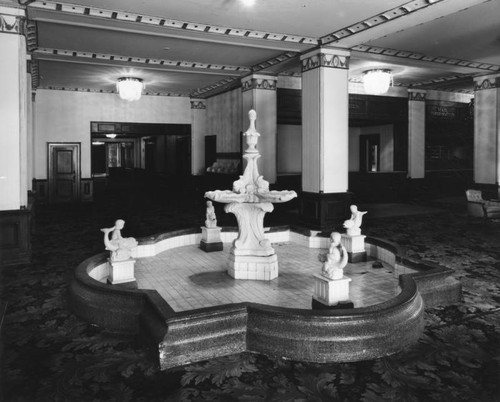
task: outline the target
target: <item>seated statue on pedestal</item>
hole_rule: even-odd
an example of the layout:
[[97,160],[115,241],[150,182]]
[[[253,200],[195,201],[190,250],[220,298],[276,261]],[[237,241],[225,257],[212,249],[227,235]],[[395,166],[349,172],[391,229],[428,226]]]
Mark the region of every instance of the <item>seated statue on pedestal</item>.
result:
[[206,204],[207,208],[206,209],[206,215],[205,226],[208,228],[212,228],[217,227],[217,221],[215,211],[215,209],[211,201],[207,201]]
[[326,261],[324,262],[322,270],[322,274],[330,279],[341,279],[343,276],[343,268],[347,265],[348,257],[347,251],[341,243],[341,235],[337,232],[333,232],[330,237],[331,245],[330,243],[329,251],[326,257]]
[[[123,229],[126,221],[119,219],[115,222],[115,226],[111,228],[104,228],[100,230],[104,233],[104,239],[105,249],[110,251],[110,260],[113,262],[120,261],[124,261],[130,259],[132,254],[132,249],[138,246],[137,240],[131,237],[129,238],[123,238],[121,235],[121,229]],[[110,240],[109,233],[112,233]]]
[[367,211],[358,211],[357,205],[350,205],[351,215],[351,219],[344,221],[343,227],[347,229],[347,235],[353,236],[360,235],[361,231],[360,227],[362,223],[362,219],[363,215],[367,213]]

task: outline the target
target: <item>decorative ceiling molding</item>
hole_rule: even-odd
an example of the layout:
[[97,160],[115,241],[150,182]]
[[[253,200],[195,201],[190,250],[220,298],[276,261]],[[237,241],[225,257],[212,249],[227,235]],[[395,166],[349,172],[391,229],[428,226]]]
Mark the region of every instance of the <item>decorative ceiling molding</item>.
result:
[[242,28],[227,27],[197,23],[172,19],[163,17],[142,15],[123,11],[111,10],[94,7],[88,7],[66,3],[49,1],[31,3],[29,8],[34,8],[82,16],[87,16],[109,20],[137,23],[145,25],[172,28],[194,32],[202,32],[233,37],[287,42],[312,45],[317,45],[318,41],[314,38],[276,33],[256,31]]
[[[470,78],[472,80],[475,74],[459,74],[461,75],[456,75],[441,77],[433,79],[417,82],[412,83],[411,86],[413,88],[424,87],[429,85],[442,84],[450,83],[451,85],[455,81],[462,80]],[[473,92],[471,88],[471,90],[459,89],[449,89],[439,88],[436,90],[443,91],[448,91],[465,93],[472,94]],[[421,88],[424,89],[433,89],[431,88]]]
[[343,39],[358,33],[389,22],[404,16],[418,11],[424,8],[428,7],[445,0],[412,0],[412,1],[364,20],[356,23],[348,27],[339,30],[324,36],[319,39],[319,44],[324,45]]
[[257,72],[276,65],[294,58],[298,58],[301,54],[297,52],[286,52],[282,54],[280,54],[280,55],[267,60],[261,63],[255,65],[251,67],[251,71],[253,72]]
[[479,69],[489,71],[500,71],[500,66],[491,64],[457,59],[450,58],[439,56],[431,56],[412,52],[393,49],[369,46],[370,45],[359,45],[354,47],[350,50],[364,53],[375,54],[379,55],[396,57],[406,59],[415,60],[440,64],[455,65],[455,66]]
[[31,79],[32,89],[35,89],[39,87],[40,82],[38,61],[31,59],[29,63],[29,68],[28,73],[32,74],[31,75]]
[[243,66],[219,65],[195,62],[143,58],[99,53],[85,52],[70,50],[46,48],[39,48],[32,53],[37,56],[39,55],[62,56],[70,58],[83,58],[107,61],[134,63],[145,65],[151,65],[187,68],[201,70],[215,70],[227,72],[252,72],[250,68]]
[[34,50],[38,47],[38,42],[37,25],[35,21],[28,20],[26,24],[26,42],[27,50],[28,52],[32,52]]
[[204,99],[215,95],[224,92],[234,89],[240,86],[240,80],[236,78],[227,78],[229,79],[224,79],[213,84],[202,88],[198,88],[189,95],[190,97],[195,98],[200,98]]
[[[98,93],[117,94],[117,92],[113,90],[107,90],[88,88],[67,87],[57,86],[52,86],[40,86],[36,89],[55,90],[77,92]],[[162,96],[181,97],[185,97],[190,95],[185,94],[170,92],[156,92],[144,91],[142,95],[155,96]]]
[[[191,97],[199,97],[204,98],[213,96],[217,94],[231,90],[240,86],[240,80],[236,78],[232,78],[228,79],[224,79],[216,83],[209,86],[203,88],[199,88],[190,94]],[[252,73],[256,73],[264,70],[267,68],[275,66],[281,63],[296,57],[299,57],[299,53],[293,52],[287,52],[280,55],[253,66],[250,69]],[[244,78],[243,76],[240,78]]]

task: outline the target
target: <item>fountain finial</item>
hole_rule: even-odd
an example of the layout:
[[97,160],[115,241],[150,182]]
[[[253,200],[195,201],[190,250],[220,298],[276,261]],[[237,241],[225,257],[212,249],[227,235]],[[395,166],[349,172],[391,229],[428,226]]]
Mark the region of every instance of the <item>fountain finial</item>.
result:
[[248,130],[242,135],[246,136],[246,142],[248,146],[246,153],[258,153],[257,149],[255,148],[257,144],[260,133],[257,132],[255,125],[257,113],[253,108],[248,113],[250,124]]

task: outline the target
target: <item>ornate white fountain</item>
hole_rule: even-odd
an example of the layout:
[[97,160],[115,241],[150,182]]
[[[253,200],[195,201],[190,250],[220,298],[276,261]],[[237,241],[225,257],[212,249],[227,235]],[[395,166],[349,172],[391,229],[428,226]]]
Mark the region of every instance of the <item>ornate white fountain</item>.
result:
[[269,240],[265,237],[263,224],[265,213],[274,211],[273,203],[284,203],[298,196],[295,191],[269,191],[269,183],[258,173],[257,161],[261,156],[256,147],[260,135],[255,129],[256,113],[253,109],[248,112],[250,123],[249,128],[244,134],[248,147],[243,156],[247,163],[243,175],[233,183],[233,190],[218,190],[206,192],[205,197],[217,202],[226,203],[225,211],[232,213],[236,216],[238,224],[238,236],[231,249],[228,270],[229,275],[236,279],[271,280],[278,276],[278,258]]

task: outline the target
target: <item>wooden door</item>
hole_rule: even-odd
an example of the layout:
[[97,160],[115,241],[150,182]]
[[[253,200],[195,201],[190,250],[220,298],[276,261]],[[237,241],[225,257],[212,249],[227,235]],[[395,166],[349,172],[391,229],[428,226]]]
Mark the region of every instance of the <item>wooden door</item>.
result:
[[79,199],[80,177],[80,143],[48,143],[49,183],[49,199],[51,203],[71,202]]

